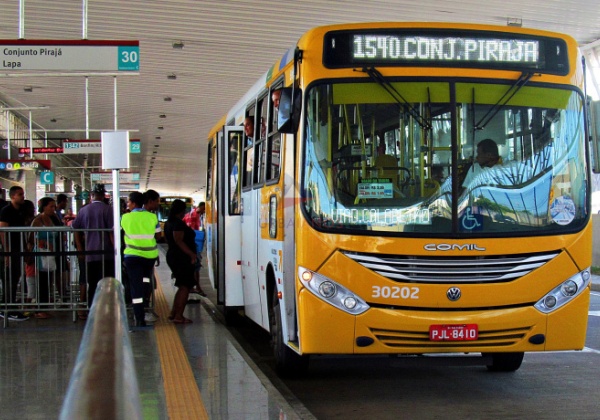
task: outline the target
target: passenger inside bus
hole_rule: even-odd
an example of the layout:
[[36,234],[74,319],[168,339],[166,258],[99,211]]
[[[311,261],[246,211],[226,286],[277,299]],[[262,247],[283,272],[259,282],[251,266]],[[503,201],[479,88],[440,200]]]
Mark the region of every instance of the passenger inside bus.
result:
[[445,181],[444,168],[443,166],[437,165],[433,165],[431,168],[431,179],[435,181],[440,185]]
[[463,188],[467,188],[478,177],[482,176],[495,166],[502,164],[502,159],[499,155],[498,146],[494,140],[488,138],[479,142],[477,145],[475,161],[468,170],[462,183]]
[[277,89],[272,91],[271,96],[274,109],[277,110],[279,109],[280,100],[281,96],[281,89]]
[[254,122],[252,117],[250,116],[249,116],[245,118],[243,125],[246,138],[246,145],[249,146],[253,144],[254,132]]
[[244,129],[246,150],[245,151],[245,166],[244,181],[243,186],[248,186],[252,184],[252,176],[254,156],[254,151],[253,147],[254,141],[254,121],[252,116],[247,116],[244,121],[243,125]]

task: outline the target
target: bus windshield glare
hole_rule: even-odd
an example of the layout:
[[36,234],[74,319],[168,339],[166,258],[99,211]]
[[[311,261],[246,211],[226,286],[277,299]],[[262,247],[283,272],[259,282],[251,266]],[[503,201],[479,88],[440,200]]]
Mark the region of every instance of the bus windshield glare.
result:
[[396,81],[389,84],[395,94],[374,82],[315,84],[307,91],[303,153],[302,200],[304,213],[315,228],[324,231],[359,233],[369,231],[393,235],[411,234],[462,236],[557,234],[581,229],[588,219],[587,176],[584,135],[583,98],[577,91],[528,84],[515,90],[511,84],[437,81],[430,82]]

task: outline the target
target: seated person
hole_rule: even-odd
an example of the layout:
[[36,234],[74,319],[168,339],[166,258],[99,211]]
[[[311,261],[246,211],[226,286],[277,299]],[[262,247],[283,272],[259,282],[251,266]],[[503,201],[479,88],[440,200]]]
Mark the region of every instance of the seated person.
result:
[[499,156],[498,147],[495,141],[489,138],[481,141],[477,144],[477,153],[475,158],[475,162],[467,171],[464,179],[462,183],[463,189],[468,187],[475,179],[481,176],[497,165],[502,165],[502,158]]
[[445,180],[446,178],[444,175],[444,166],[434,165],[431,168],[431,179],[437,181],[437,183],[441,185]]

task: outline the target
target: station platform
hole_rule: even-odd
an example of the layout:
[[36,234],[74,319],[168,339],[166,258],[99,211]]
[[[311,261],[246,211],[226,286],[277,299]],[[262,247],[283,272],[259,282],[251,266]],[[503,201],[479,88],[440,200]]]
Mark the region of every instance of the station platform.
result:
[[[192,324],[176,325],[167,320],[176,289],[173,285],[163,248],[161,250],[161,265],[156,268],[157,284],[155,310],[160,317],[152,327],[133,329],[130,334],[144,419],[283,419],[314,418],[303,407],[284,395],[258,368],[237,342],[222,321],[213,303],[215,293],[209,283],[206,268],[201,270],[201,285],[209,296],[200,300],[199,304],[187,304],[185,316],[193,320]],[[41,419],[58,418],[77,356],[86,321],[72,321],[72,312],[54,312],[52,319],[30,319],[21,322],[11,321],[6,329],[0,328],[0,419]]]
[[[224,324],[221,316],[214,304],[216,300],[215,292],[209,283],[206,269],[201,269],[201,284],[208,297],[187,305],[185,316],[193,320],[192,324],[176,325],[167,320],[176,289],[170,277],[164,250],[160,248],[161,265],[156,268],[157,285],[155,310],[161,318],[150,328],[132,329],[130,335],[144,419],[313,419],[312,414],[280,383],[274,383],[262,373]],[[26,420],[58,418],[74,367],[86,321],[74,321],[72,312],[53,312],[52,319],[30,319],[20,322],[10,321],[7,328],[0,328],[0,420],[20,418]],[[600,276],[593,275],[592,291],[600,292]],[[99,394],[106,391],[98,388]]]

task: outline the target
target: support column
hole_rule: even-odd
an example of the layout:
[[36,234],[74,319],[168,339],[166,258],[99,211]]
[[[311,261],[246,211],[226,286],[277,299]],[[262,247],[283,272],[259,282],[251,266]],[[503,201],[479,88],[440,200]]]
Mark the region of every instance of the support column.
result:
[[64,193],[68,195],[72,193],[73,191],[73,181],[69,179],[64,179],[63,184],[63,189]]
[[82,194],[83,190],[82,186],[76,184],[75,189],[75,195],[76,199],[75,200],[75,204],[74,213],[78,213],[81,208],[83,207],[84,201],[82,198]]
[[65,194],[69,197],[68,200],[67,208],[65,209],[71,209],[75,214],[75,202],[73,199],[73,181],[69,179],[64,179],[63,184],[63,190]]
[[24,184],[25,198],[33,202],[37,209],[37,190],[36,192],[37,184],[37,179],[38,177],[36,171],[32,170],[24,170],[25,175],[24,176]]

